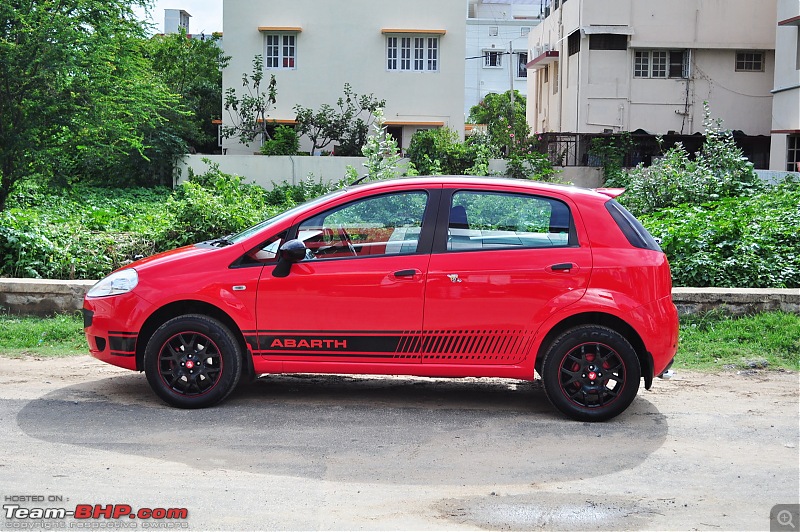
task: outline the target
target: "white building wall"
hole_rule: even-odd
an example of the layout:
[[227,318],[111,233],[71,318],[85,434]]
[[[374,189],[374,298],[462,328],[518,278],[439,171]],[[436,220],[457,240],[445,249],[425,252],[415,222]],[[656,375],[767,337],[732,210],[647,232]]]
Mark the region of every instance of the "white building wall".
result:
[[[489,93],[504,93],[512,88],[527,97],[527,72],[523,69],[522,75],[519,75],[518,63],[521,55],[525,61],[528,51],[528,32],[541,22],[539,16],[541,10],[538,2],[526,4],[506,3],[485,3],[481,0],[473,0],[470,6],[466,29],[465,96],[464,114],[468,117],[470,108],[478,104]],[[483,56],[486,51],[512,52],[513,56],[503,55],[501,68],[486,65]]]
[[191,15],[184,10],[176,9],[165,9],[164,33],[169,34],[178,33],[180,28],[183,28],[187,33],[191,33],[189,28]]
[[[315,109],[324,103],[334,106],[347,82],[357,94],[372,94],[386,101],[385,115],[387,122],[403,124],[402,143],[407,146],[413,132],[422,127],[450,127],[463,136],[464,122],[464,47],[466,32],[467,3],[463,0],[410,0],[400,3],[378,2],[371,0],[334,0],[323,2],[312,0],[223,0],[225,51],[232,59],[223,74],[223,91],[232,88],[240,92],[242,73],[251,71],[253,56],[264,53],[265,39],[259,27],[301,27],[297,37],[296,69],[265,70],[266,75],[275,74],[277,82],[277,102],[270,116],[281,121],[295,119],[294,105],[298,104]],[[439,41],[439,70],[434,72],[387,71],[386,38],[382,29],[445,30]],[[225,139],[224,146],[229,154],[252,153],[255,149],[241,146],[236,139]],[[223,111],[223,121],[229,124],[230,118]]]
[[[471,19],[467,21],[465,74],[465,103],[464,112],[467,117],[471,107],[479,104],[486,95],[492,93],[504,93],[512,88],[527,98],[527,72],[523,71],[520,77],[518,70],[519,54],[524,54],[523,58],[527,57],[528,30],[540,22],[536,20],[512,21],[479,20]],[[486,66],[483,56],[486,51],[508,52],[513,51],[513,56],[506,55],[502,56],[502,64],[501,68]]]
[[[559,53],[558,62],[549,64],[545,83],[545,70],[534,65],[528,80],[529,99],[528,120],[534,130],[591,133],[607,130],[632,131],[639,129],[658,134],[673,131],[686,134],[702,131],[703,101],[709,101],[713,117],[722,119],[726,128],[743,131],[750,135],[767,135],[770,127],[771,101],[770,91],[774,70],[775,0],[756,2],[749,0],[672,0],[668,2],[653,2],[649,0],[608,0],[602,1],[570,0],[531,31],[529,46],[535,56],[546,45]],[[634,78],[634,57],[637,50],[690,50],[689,78]],[[630,34],[627,50],[590,50],[588,32],[594,31],[592,26],[616,26],[597,31],[604,33]],[[759,51],[764,53],[764,72],[735,72],[736,51]],[[580,32],[580,53],[568,55],[569,34]],[[560,69],[555,80],[556,64]]]
[[[774,81],[771,138],[770,170],[787,171],[787,152],[790,135],[796,138],[800,136],[800,2],[796,0],[779,0],[778,4],[775,59],[776,63]],[[793,171],[800,171],[796,163]]]

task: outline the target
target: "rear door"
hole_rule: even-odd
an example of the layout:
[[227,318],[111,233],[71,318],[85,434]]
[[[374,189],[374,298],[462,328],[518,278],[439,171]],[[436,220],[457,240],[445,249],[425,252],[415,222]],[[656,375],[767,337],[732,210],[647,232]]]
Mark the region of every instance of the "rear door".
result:
[[477,188],[444,191],[435,245],[428,269],[422,353],[423,363],[459,365],[520,363],[529,351],[539,324],[555,311],[580,299],[587,287],[593,261],[585,235],[575,223],[574,206],[567,198]]

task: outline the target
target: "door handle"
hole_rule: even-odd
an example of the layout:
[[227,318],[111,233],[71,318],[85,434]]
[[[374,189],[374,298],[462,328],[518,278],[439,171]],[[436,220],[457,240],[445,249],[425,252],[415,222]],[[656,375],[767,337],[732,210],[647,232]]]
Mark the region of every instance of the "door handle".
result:
[[394,272],[393,276],[398,277],[413,277],[413,276],[421,274],[421,271],[417,269],[408,269],[404,270],[401,270]]
[[577,267],[572,263],[559,263],[550,266],[548,270],[555,271],[563,271],[568,272]]

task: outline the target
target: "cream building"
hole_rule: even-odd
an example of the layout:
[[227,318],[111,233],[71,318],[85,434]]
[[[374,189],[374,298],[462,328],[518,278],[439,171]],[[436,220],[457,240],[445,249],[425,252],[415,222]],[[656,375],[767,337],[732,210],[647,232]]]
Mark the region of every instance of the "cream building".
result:
[[[703,102],[708,100],[713,117],[722,118],[724,128],[742,131],[747,136],[763,136],[764,146],[772,126],[772,94],[775,63],[777,0],[671,0],[664,2],[649,0],[550,0],[544,21],[532,30],[529,38],[528,121],[535,132],[601,133],[643,130],[650,134],[690,135],[703,130]],[[767,155],[764,149],[762,165],[766,166]]]
[[770,169],[782,171],[800,171],[800,0],[779,0],[778,5],[776,41],[776,63],[773,96]]
[[[412,134],[419,129],[446,126],[464,134],[464,51],[467,4],[466,0],[407,0],[401,3],[369,0],[223,0],[225,50],[232,58],[223,75],[223,92],[230,88],[242,91],[242,74],[251,71],[253,56],[263,54],[266,75],[275,74],[277,83],[277,103],[270,115],[280,122],[291,122],[295,117],[294,106],[298,104],[316,109],[323,103],[334,105],[348,82],[357,94],[372,94],[386,101],[385,117],[391,131],[404,147],[408,146]],[[223,140],[223,146],[228,154],[250,154],[254,147],[243,146],[235,138]],[[223,111],[223,122],[231,119]]]

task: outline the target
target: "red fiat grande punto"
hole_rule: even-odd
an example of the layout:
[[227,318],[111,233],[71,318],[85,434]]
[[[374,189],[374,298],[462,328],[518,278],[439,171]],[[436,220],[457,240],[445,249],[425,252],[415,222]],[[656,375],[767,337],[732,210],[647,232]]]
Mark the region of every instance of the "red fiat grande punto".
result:
[[578,420],[603,421],[622,413],[634,399],[642,379],[646,388],[671,365],[677,347],[678,317],[671,296],[671,273],[664,253],[642,225],[613,199],[621,190],[593,190],[500,178],[431,177],[400,179],[347,187],[299,206],[235,235],[177,249],[135,262],[102,279],[88,292],[84,304],[85,330],[92,355],[105,362],[146,373],[151,388],[168,404],[184,408],[206,407],[226,399],[241,379],[269,373],[389,374],[440,377],[496,377],[531,380],[539,373],[548,399],[564,414]]

